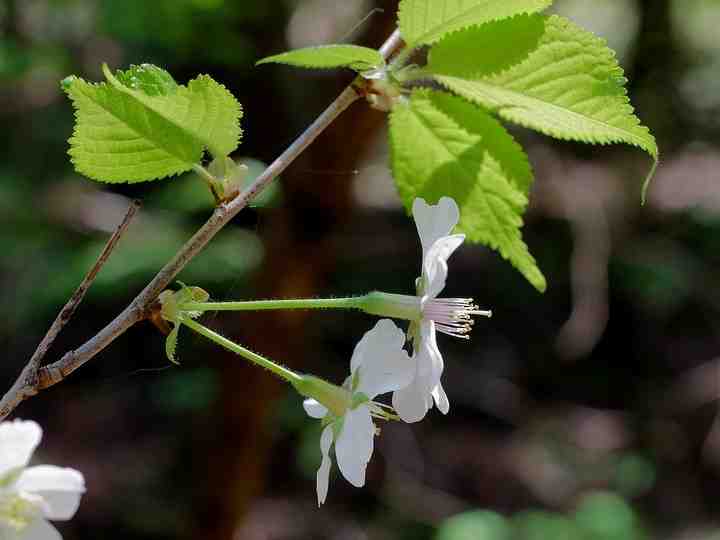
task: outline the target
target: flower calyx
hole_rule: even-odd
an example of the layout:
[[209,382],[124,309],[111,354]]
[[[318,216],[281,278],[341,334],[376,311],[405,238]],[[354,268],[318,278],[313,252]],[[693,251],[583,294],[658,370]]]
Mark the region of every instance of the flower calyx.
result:
[[[179,330],[184,320],[198,318],[203,312],[187,310],[182,307],[190,302],[206,302],[210,297],[209,293],[200,287],[192,286],[188,286],[179,281],[181,287],[178,291],[166,290],[159,295],[158,300],[160,307],[160,319],[168,327],[167,323],[172,324],[172,328],[167,335],[165,347],[166,351],[166,355],[171,362],[178,364],[176,357],[176,353]],[[155,322],[155,317],[150,318]]]
[[309,375],[302,375],[300,380],[293,384],[297,391],[305,397],[316,401],[327,409],[334,417],[342,417],[353,404],[353,395],[348,389],[335,385],[315,376]]

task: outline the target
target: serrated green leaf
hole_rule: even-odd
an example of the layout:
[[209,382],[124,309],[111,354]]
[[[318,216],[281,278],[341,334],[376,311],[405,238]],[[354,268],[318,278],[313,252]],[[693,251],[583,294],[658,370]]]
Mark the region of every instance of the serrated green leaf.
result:
[[281,63],[300,67],[325,69],[347,67],[357,71],[365,71],[384,65],[384,59],[378,50],[352,45],[326,45],[299,49],[268,57],[258,61],[256,65],[271,63]]
[[[206,148],[215,156],[225,156],[237,147],[241,133],[239,122],[242,112],[240,105],[226,89],[207,76],[200,76],[185,86],[174,87],[158,68],[138,79],[137,69],[121,72],[119,81],[104,65],[104,71],[109,83],[91,84],[77,78],[68,78],[62,83],[76,110],[76,124],[69,152],[77,171],[95,180],[107,182],[136,182],[157,179],[187,171],[200,161]],[[131,86],[133,76],[137,81],[137,89]],[[149,90],[155,94],[148,94],[143,90]]]
[[410,47],[426,44],[432,44],[451,32],[525,13],[536,13],[544,10],[552,4],[552,0],[403,0],[400,4],[398,15],[398,24],[403,38]]
[[178,85],[168,71],[151,64],[143,64],[139,65],[131,65],[128,70],[117,70],[115,77],[128,88],[140,90],[146,94],[151,96],[171,94],[177,90]]
[[532,173],[525,153],[500,124],[488,114],[461,98],[444,93],[427,90],[415,90],[408,101],[395,106],[390,116],[390,138],[393,170],[400,194],[406,207],[410,209],[415,198],[420,196],[433,205],[443,196],[453,197],[462,211],[458,229],[466,234],[468,240],[485,244],[497,250],[507,259],[540,291],[545,291],[546,281],[521,237],[522,217],[528,202],[527,195],[532,179]]
[[428,70],[441,85],[467,99],[497,113],[500,117],[556,138],[596,144],[627,143],[643,149],[657,162],[658,152],[655,139],[634,114],[624,87],[626,81],[613,53],[602,40],[559,16],[524,15],[450,35],[430,51]]
[[225,87],[206,75],[201,75],[190,81],[186,87],[179,86],[176,92],[168,95],[151,96],[141,91],[129,88],[116,79],[105,65],[103,70],[108,81],[117,89],[128,94],[147,108],[157,113],[181,129],[189,133],[216,158],[226,156],[237,148],[242,132],[238,122],[242,116],[242,109],[239,103]]
[[181,325],[177,320],[173,328],[166,338],[165,345],[166,355],[169,361],[178,364],[176,357],[176,353],[179,330]]

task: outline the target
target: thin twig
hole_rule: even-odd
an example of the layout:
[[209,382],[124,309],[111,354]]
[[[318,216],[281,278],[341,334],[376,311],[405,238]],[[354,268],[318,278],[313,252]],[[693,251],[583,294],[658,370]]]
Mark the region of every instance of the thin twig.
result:
[[[68,352],[59,360],[36,371],[36,375],[30,378],[22,376],[28,370],[27,366],[9,392],[0,401],[0,420],[4,419],[21,401],[62,380],[93,357],[134,324],[146,317],[150,306],[175,277],[205,246],[221,229],[280,174],[344,111],[360,97],[351,84],[339,96],[258,178],[234,199],[217,207],[209,219],[177,253],[130,304],[112,321],[84,344],[76,349]],[[386,41],[379,50],[386,60],[401,47],[402,41],[397,29]]]
[[2,418],[23,400],[37,393],[39,380],[38,374],[42,361],[58,335],[73,315],[101,269],[105,264],[137,213],[141,204],[139,200],[134,200],[130,205],[124,218],[108,240],[99,256],[82,281],[53,322],[15,383],[3,399],[0,414]]

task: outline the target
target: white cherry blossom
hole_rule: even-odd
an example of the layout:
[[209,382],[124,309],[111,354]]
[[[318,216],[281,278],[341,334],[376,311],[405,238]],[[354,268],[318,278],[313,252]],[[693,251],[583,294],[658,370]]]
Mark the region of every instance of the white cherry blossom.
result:
[[61,534],[46,520],[69,520],[76,512],[85,489],[83,474],[73,469],[46,465],[27,467],[30,459],[42,436],[42,430],[38,424],[32,421],[15,420],[11,422],[0,422],[0,540],[62,540]]
[[[397,418],[388,406],[372,401],[378,395],[394,391],[409,384],[413,376],[414,366],[404,348],[405,335],[391,320],[383,319],[378,322],[373,329],[367,332],[355,347],[351,361],[351,373],[342,388],[332,387],[343,392],[323,389],[318,394],[318,399],[306,399],[303,406],[309,416],[322,420],[324,426],[320,442],[323,462],[317,472],[317,488],[318,504],[323,505],[327,495],[331,465],[330,450],[334,442],[336,460],[343,476],[356,487],[364,486],[366,469],[372,455],[377,430],[372,418],[390,419]],[[321,394],[328,394],[328,399],[323,400]]]
[[448,271],[447,260],[466,238],[463,234],[450,234],[460,218],[459,208],[454,200],[443,196],[436,205],[428,205],[425,200],[418,198],[413,203],[413,214],[423,251],[421,276],[416,281],[416,297],[405,297],[397,295],[399,302],[418,303],[420,316],[412,321],[408,332],[413,344],[413,357],[415,361],[415,374],[411,384],[396,391],[393,396],[393,407],[405,422],[416,422],[422,419],[434,403],[445,415],[449,410],[449,401],[441,383],[441,377],[444,367],[443,358],[437,345],[436,332],[441,332],[455,337],[467,339],[473,323],[472,316],[490,316],[491,312],[479,309],[470,298],[437,298],[445,286]]

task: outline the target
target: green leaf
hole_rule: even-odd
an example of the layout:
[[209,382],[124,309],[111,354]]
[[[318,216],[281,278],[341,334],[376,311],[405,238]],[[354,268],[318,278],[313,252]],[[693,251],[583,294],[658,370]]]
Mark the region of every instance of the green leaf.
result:
[[176,364],[179,364],[176,358],[176,351],[177,347],[178,335],[181,324],[176,320],[174,327],[168,335],[166,339],[165,345],[166,355],[169,361]]
[[547,8],[552,4],[552,0],[403,0],[400,4],[398,16],[398,22],[403,38],[410,47],[434,43],[449,33],[489,22],[507,18],[524,13],[534,13],[539,12]]
[[525,153],[499,123],[489,115],[461,98],[444,93],[425,90],[415,90],[407,102],[397,105],[392,111],[390,121],[390,138],[393,170],[400,194],[406,207],[410,209],[415,198],[420,196],[433,205],[444,195],[454,198],[461,210],[461,217],[458,228],[467,235],[469,241],[480,242],[496,249],[507,259],[540,291],[545,291],[546,282],[521,237],[522,217],[528,202],[527,196],[532,179],[532,173]]
[[151,64],[143,64],[139,65],[131,65],[127,71],[118,70],[115,77],[128,88],[140,90],[146,94],[151,96],[171,94],[177,90],[178,85],[170,74],[165,70]]
[[384,65],[384,59],[378,50],[352,45],[326,45],[315,47],[303,48],[268,57],[258,61],[256,65],[271,63],[279,63],[308,68],[328,69],[332,68],[347,67],[357,71],[366,71]]
[[203,150],[207,149],[215,156],[225,156],[237,147],[241,134],[239,123],[242,113],[241,106],[225,88],[207,76],[200,76],[189,83],[187,87],[173,84],[172,78],[163,70],[145,65],[121,72],[115,77],[103,66],[108,83],[92,84],[75,77],[64,79],[63,87],[71,99],[76,110],[76,126],[70,141],[70,154],[77,171],[95,180],[107,182],[137,182],[151,180],[181,173],[189,170],[202,159]]
[[624,87],[626,81],[612,51],[606,46],[604,41],[559,16],[524,15],[512,19],[496,22],[449,36],[431,49],[427,68],[441,85],[467,99],[496,113],[502,118],[556,138],[598,144],[625,143],[644,149],[657,163],[658,153],[655,139],[634,114]]

